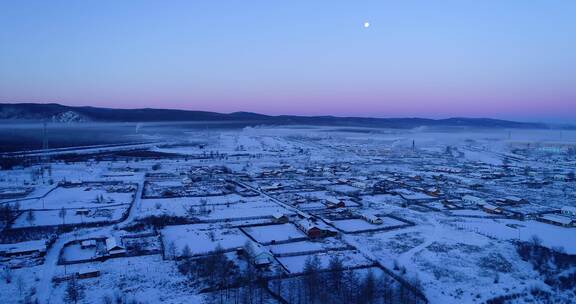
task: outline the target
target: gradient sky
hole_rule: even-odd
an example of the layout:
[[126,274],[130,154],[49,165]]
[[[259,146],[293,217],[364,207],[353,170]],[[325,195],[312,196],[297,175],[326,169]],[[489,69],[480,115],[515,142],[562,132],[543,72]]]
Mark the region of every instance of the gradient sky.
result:
[[[314,0],[266,1],[170,1],[88,0],[82,1],[32,0],[1,0],[0,5],[0,102],[56,102],[65,104],[125,108],[177,108],[223,112],[250,111],[271,114],[285,114],[393,117],[406,116],[445,117],[457,116],[536,119],[576,120],[576,0],[478,0],[318,1]],[[362,27],[365,21],[372,23],[369,28]]]

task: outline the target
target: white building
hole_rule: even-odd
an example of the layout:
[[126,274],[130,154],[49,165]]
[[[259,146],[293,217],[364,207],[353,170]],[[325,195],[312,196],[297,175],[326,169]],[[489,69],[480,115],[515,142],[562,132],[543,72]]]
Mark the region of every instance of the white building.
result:
[[462,197],[462,201],[467,204],[470,205],[485,205],[486,203],[486,201],[484,199],[470,195],[466,195]]
[[122,244],[121,240],[115,237],[110,237],[106,239],[106,245],[107,253],[110,255],[120,255],[126,253],[126,250]]
[[364,213],[360,215],[362,216],[361,217],[368,222],[372,224],[379,225],[383,223],[383,220],[375,215],[371,214],[368,214]]

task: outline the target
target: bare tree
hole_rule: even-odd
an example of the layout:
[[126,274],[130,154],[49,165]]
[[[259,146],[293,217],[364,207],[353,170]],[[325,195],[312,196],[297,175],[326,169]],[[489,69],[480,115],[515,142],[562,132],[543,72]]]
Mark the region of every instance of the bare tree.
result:
[[59,216],[62,220],[62,224],[64,227],[65,223],[65,217],[67,212],[65,208],[63,207],[62,207],[59,212]]
[[22,276],[18,276],[16,279],[16,285],[19,292],[19,295],[22,296],[23,291],[25,287],[25,284],[23,279]]
[[167,249],[167,253],[166,257],[169,259],[176,259],[176,247],[174,242],[173,241],[169,243]]
[[9,284],[12,282],[12,270],[7,266],[5,266],[2,271],[2,277],[8,285]]
[[30,209],[27,213],[26,219],[29,223],[33,223],[35,220],[35,216],[33,211],[31,210]]
[[182,258],[186,259],[191,257],[192,255],[190,247],[186,244],[182,251],[181,256]]
[[82,285],[78,283],[76,278],[74,276],[72,279],[68,281],[68,284],[65,291],[64,298],[65,301],[76,303],[83,298],[84,294],[84,289]]

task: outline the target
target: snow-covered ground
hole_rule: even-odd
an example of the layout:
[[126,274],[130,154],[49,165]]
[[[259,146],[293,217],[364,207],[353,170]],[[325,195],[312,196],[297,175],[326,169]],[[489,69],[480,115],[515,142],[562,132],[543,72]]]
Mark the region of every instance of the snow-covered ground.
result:
[[[153,136],[154,144],[140,145],[135,157],[118,152],[118,147],[96,147],[78,150],[78,158],[73,163],[53,160],[50,170],[41,175],[39,165],[0,171],[0,188],[32,188],[25,196],[0,200],[1,205],[19,209],[6,231],[2,231],[0,247],[0,267],[12,267],[10,284],[0,276],[0,303],[16,303],[28,296],[42,304],[63,302],[67,282],[52,284],[53,278],[93,269],[100,271],[95,277],[78,280],[85,290],[80,303],[102,303],[104,297],[117,295],[150,303],[202,303],[205,299],[195,281],[180,273],[172,256],[181,257],[187,246],[194,257],[210,255],[218,246],[228,252],[226,256],[242,270],[251,259],[242,256],[240,248],[250,243],[259,260],[271,258],[269,269],[258,268],[263,275],[278,278],[273,269],[279,262],[290,275],[300,275],[308,258],[317,257],[325,269],[333,256],[340,257],[345,267],[360,268],[354,271],[365,275],[367,267],[398,284],[416,284],[431,303],[481,303],[499,296],[519,294],[518,303],[529,302],[531,290],[536,286],[554,296],[568,298],[576,294],[546,284],[544,275],[519,256],[517,242],[539,242],[543,247],[574,256],[576,252],[576,227],[562,227],[539,220],[544,213],[559,213],[561,207],[576,207],[576,182],[568,178],[576,169],[576,131],[565,131],[560,138],[555,130],[449,129],[420,128],[412,130],[392,130],[363,128],[263,126],[232,130],[190,130],[164,138],[162,134]],[[480,197],[492,205],[502,209],[501,213],[488,213],[478,205],[461,201],[466,194]],[[99,238],[98,248],[82,249],[76,240]],[[128,255],[114,255],[114,249],[106,248],[106,238],[118,240],[117,250],[127,249]],[[347,207],[328,209],[325,200],[344,198]],[[97,253],[102,261],[59,266],[58,260],[73,262],[93,258]],[[526,199],[524,203],[509,207],[503,200],[511,195]],[[374,225],[359,216],[374,213],[384,221]],[[576,271],[576,265],[567,264],[561,273],[567,275]],[[118,157],[103,159],[89,154],[96,151]],[[187,190],[166,195],[163,190],[176,188]],[[37,252],[48,240],[52,241],[46,252]],[[399,277],[388,276],[380,267],[384,267]],[[212,174],[212,168],[227,168],[221,172]],[[466,208],[456,210],[447,207],[451,204]],[[62,181],[74,184],[66,187],[58,186]],[[118,189],[107,188],[112,183],[119,183]],[[310,227],[310,238],[302,231]]]

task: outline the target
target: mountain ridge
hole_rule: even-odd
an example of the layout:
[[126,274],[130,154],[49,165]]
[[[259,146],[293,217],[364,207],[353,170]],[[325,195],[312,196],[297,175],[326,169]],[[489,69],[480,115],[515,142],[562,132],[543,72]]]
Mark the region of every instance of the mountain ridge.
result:
[[341,117],[328,115],[316,116],[281,115],[276,116],[244,111],[228,113],[228,114],[215,112],[172,109],[143,108],[135,109],[118,109],[87,106],[68,106],[56,103],[0,103],[0,120],[35,121],[48,121],[68,123],[87,122],[176,122],[199,121],[230,122],[248,122],[256,124],[271,124],[275,125],[292,124],[373,127],[400,128],[410,128],[424,126],[455,126],[459,127],[512,128],[534,128],[538,129],[551,128],[549,124],[532,122],[524,122],[487,118],[473,118],[457,117],[442,119],[421,118],[417,117],[397,118],[351,117]]

